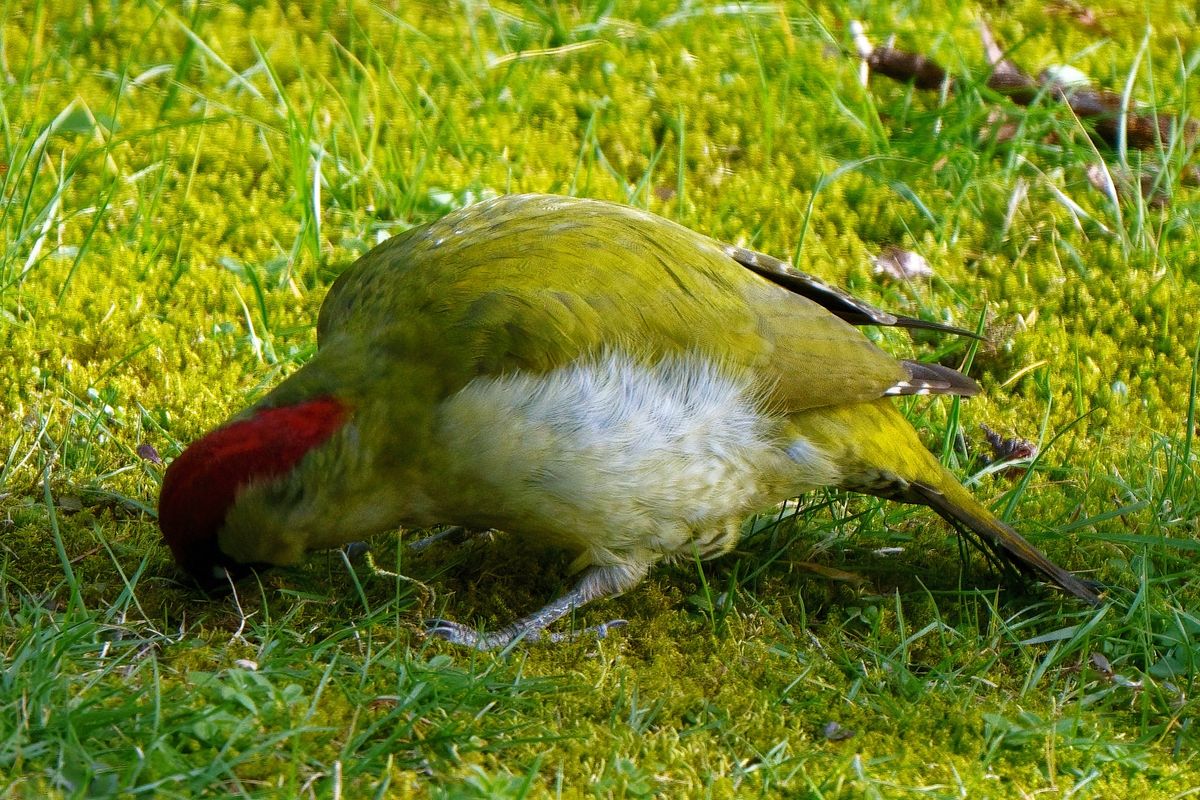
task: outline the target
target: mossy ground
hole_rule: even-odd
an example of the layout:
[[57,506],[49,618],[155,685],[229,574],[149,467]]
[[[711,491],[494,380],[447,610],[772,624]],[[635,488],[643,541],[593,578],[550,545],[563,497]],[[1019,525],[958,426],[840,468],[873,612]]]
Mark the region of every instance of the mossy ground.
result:
[[[448,796],[1175,797],[1200,785],[1193,720],[1198,645],[1194,388],[1200,309],[1197,190],[1180,184],[1192,152],[1181,140],[1152,154],[1094,147],[1066,109],[1048,102],[1021,111],[980,87],[985,65],[973,24],[984,16],[1028,71],[1064,62],[1162,112],[1187,117],[1195,105],[1199,25],[1194,7],[1176,3],[724,4],[577,1],[351,4],[23,2],[1,4],[0,341],[0,784],[9,796]],[[794,520],[763,520],[737,553],[713,564],[664,567],[632,595],[586,611],[583,621],[632,620],[612,637],[482,656],[421,639],[418,621],[440,611],[494,625],[542,601],[568,581],[561,557],[510,551],[507,538],[410,557],[392,539],[375,542],[375,559],[409,581],[328,554],[243,587],[237,599],[205,600],[177,580],[152,516],[162,469],[141,446],[171,457],[311,355],[316,311],[333,276],[381,238],[486,194],[521,190],[574,193],[638,204],[720,238],[784,256],[889,308],[972,325],[985,314],[994,341],[973,356],[986,396],[966,404],[913,401],[911,417],[966,475],[979,466],[953,446],[958,425],[976,450],[979,424],[1041,440],[1044,455],[1026,480],[986,475],[976,485],[1055,558],[1112,586],[1109,605],[1094,611],[963,565],[952,535],[928,513],[837,495],[812,496]],[[859,87],[847,26],[851,18],[976,80],[944,98],[877,78]],[[1094,190],[1085,170],[1106,163],[1113,172],[1158,170],[1166,206]],[[876,281],[868,258],[889,244],[921,252],[938,277],[900,286]],[[895,352],[960,361],[965,343],[877,334]],[[1011,139],[987,134],[995,108],[1018,124]]]

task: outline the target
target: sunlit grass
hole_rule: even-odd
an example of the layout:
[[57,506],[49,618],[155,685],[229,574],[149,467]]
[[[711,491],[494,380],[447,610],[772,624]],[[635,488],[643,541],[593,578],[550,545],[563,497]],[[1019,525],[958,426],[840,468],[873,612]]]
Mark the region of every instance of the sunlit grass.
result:
[[[48,3],[0,4],[0,734],[0,791],[14,797],[141,796],[369,797],[684,796],[856,797],[1181,796],[1200,782],[1193,755],[1200,631],[1196,391],[1200,360],[1200,262],[1193,143],[1176,136],[1155,152],[1094,145],[1081,122],[1048,97],[1020,109],[988,90],[974,23],[982,14],[1028,72],[1065,63],[1151,107],[1189,119],[1196,99],[1197,19],[1174,4],[879,4],[840,6],[597,1],[286,5]],[[913,400],[905,408],[928,442],[987,501],[1055,559],[1106,585],[1108,602],[1097,610],[992,573],[928,512],[838,493],[816,493],[750,522],[738,550],[717,562],[664,566],[632,594],[581,613],[579,623],[631,620],[605,640],[521,646],[498,658],[421,640],[420,620],[438,612],[496,627],[570,583],[563,555],[518,552],[505,533],[410,556],[392,537],[373,542],[376,570],[334,552],[239,585],[234,597],[207,599],[181,581],[159,541],[153,512],[164,461],[312,356],[316,313],[329,282],[353,259],[390,235],[491,194],[549,190],[630,202],[714,235],[783,256],[890,309],[988,331],[988,344],[870,331],[889,350],[970,367],[986,395],[962,404]],[[961,77],[954,93],[924,92],[878,77],[862,88],[846,28],[860,18],[874,38],[933,56]],[[1036,441],[1041,453],[1023,474],[985,465],[979,424]],[[918,252],[934,267],[934,279],[888,284],[873,276],[870,257],[891,244]]]

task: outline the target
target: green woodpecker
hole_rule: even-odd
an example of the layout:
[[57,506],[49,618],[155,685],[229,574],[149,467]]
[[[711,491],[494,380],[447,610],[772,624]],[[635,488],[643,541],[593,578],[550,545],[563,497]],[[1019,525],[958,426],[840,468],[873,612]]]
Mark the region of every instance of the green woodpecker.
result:
[[956,329],[888,314],[777,259],[713,240],[649,213],[613,204],[558,196],[522,195],[482,202],[396,236],[359,259],[336,280],[319,313],[317,354],[259,402],[184,450],[165,473],[159,508],[161,530],[180,566],[203,583],[250,566],[294,564],[310,550],[334,547],[380,531],[446,524],[507,531],[577,552],[578,584],[539,611],[487,635],[451,621],[433,621],[430,632],[460,643],[491,649],[537,633],[575,608],[632,589],[660,559],[718,556],[735,546],[744,517],[817,487],[837,487],[928,506],[1008,560],[1092,604],[1099,600],[1090,586],[1056,565],[983,506],[928,452],[890,398],[910,394],[974,395],[979,386],[951,368],[891,358],[852,326],[864,324]]

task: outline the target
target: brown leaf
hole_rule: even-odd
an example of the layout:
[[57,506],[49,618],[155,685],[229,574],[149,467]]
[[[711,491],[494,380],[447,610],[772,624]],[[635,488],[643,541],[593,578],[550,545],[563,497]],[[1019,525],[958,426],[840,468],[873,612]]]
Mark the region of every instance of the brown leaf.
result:
[[931,277],[935,274],[926,260],[917,253],[893,246],[888,246],[879,255],[873,258],[874,274],[888,279],[900,281],[907,281],[916,278]]
[[813,562],[805,561],[791,561],[792,564],[830,580],[856,584],[866,583],[866,578],[860,575]]
[[[1030,441],[1019,437],[1005,438],[982,423],[980,427],[983,431],[986,439],[992,450],[992,457],[984,459],[986,463],[1034,459],[1038,452],[1036,445]],[[1025,469],[1021,467],[1013,467],[1003,471],[1008,475],[1017,475],[1024,474]]]
[[837,721],[831,721],[823,726],[822,733],[827,740],[834,742],[842,741],[854,737],[856,732],[841,726]]
[[137,446],[136,451],[138,456],[155,464],[161,465],[163,461],[161,457],[150,443],[142,443]]

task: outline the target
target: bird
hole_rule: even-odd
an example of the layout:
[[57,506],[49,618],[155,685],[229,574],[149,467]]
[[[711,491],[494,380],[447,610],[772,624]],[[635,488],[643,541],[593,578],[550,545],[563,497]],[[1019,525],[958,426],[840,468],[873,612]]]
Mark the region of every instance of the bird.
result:
[[780,259],[713,239],[647,211],[615,203],[555,195],[521,194],[486,199],[394,236],[360,257],[334,281],[317,315],[317,350],[311,359],[244,411],[188,446],[170,463],[162,481],[158,515],[163,538],[181,568],[204,587],[387,531],[449,525],[510,532],[519,541],[570,550],[574,586],[524,618],[488,632],[446,618],[427,621],[428,633],[471,648],[494,649],[543,636],[550,625],[587,604],[632,590],[659,562],[720,556],[736,545],[746,518],[818,487],[832,487],[928,507],[1004,561],[1092,605],[1101,602],[1097,587],[1058,566],[977,500],[924,445],[893,399],[905,395],[976,395],[980,385],[951,367],[892,357],[858,330],[865,324],[975,334],[949,325],[888,313]]

